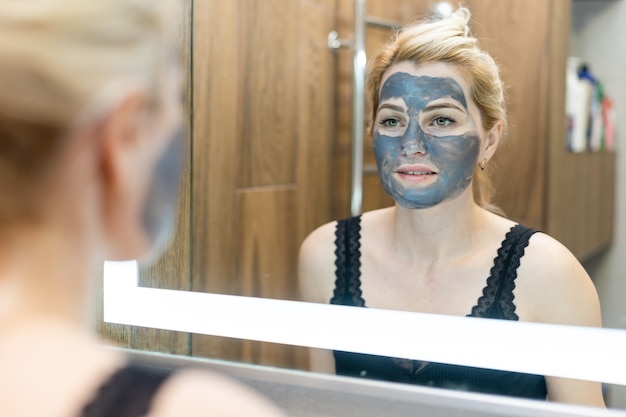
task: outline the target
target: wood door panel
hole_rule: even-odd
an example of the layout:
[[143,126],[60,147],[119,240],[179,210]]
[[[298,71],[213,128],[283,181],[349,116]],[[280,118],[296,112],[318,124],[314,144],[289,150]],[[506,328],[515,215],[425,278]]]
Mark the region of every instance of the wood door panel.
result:
[[375,173],[373,174],[364,175],[363,180],[363,187],[364,191],[363,196],[363,210],[364,212],[380,208],[393,206],[395,204],[393,199],[386,193],[382,186],[378,175]]
[[[237,248],[238,268],[229,288],[234,294],[266,298],[295,300],[299,298],[298,291],[295,259],[297,259],[298,246],[294,244],[297,216],[295,201],[296,187],[274,187],[266,189],[239,191],[237,197],[237,232],[239,244]],[[193,355],[261,364],[268,366],[278,366],[290,368],[305,369],[307,365],[306,349],[268,343],[217,337],[194,335]],[[228,320],[228,318],[206,318],[208,319]],[[207,277],[213,279],[219,277]]]
[[587,197],[585,190],[589,187],[586,177],[588,170],[588,161],[585,154],[564,154],[559,157],[558,172],[553,173],[550,186],[551,190],[548,194],[548,208],[545,231],[568,247],[575,255],[580,256],[584,250],[586,237],[585,225]]
[[298,248],[293,242],[297,219],[294,201],[296,193],[295,187],[288,187],[265,190],[238,192],[238,218],[237,222],[238,234],[238,270],[234,280],[236,284],[235,294],[247,296],[294,300],[300,299],[297,290],[297,266],[294,262],[298,253]]
[[298,101],[297,182],[296,208],[298,219],[294,244],[298,246],[311,231],[323,224],[333,220],[332,209],[337,178],[333,163],[336,152],[334,147],[336,134],[335,104],[336,72],[336,56],[327,46],[327,36],[330,31],[336,29],[336,0],[331,0],[301,1],[300,12],[301,19],[306,19],[306,25],[300,25],[299,33],[298,60],[300,67],[298,74]]
[[192,208],[192,287],[194,291],[207,292],[220,292],[225,283],[232,282],[237,265],[237,243],[233,214],[235,210],[235,190],[238,184],[239,169],[237,165],[238,141],[241,132],[239,120],[234,116],[241,112],[240,87],[239,47],[241,42],[239,27],[239,3],[232,1],[196,1],[194,6],[193,33],[193,103]]
[[[297,219],[295,205],[296,187],[265,187],[254,190],[242,190],[237,193],[237,217],[236,223],[238,244],[236,248],[237,267],[228,283],[221,277],[207,277],[208,280],[215,280],[221,283],[221,291],[239,295],[269,298],[298,299],[296,265],[294,261],[297,257],[298,247],[294,242]],[[306,351],[294,347],[243,340],[217,337],[193,335],[193,355],[292,368],[306,368]],[[228,318],[215,318],[207,317],[206,320],[227,320]]]
[[367,3],[367,14],[370,16],[395,22],[403,25],[419,19],[425,16],[429,16],[429,8],[439,1],[433,0],[369,0]]
[[296,142],[299,110],[298,91],[298,73],[301,67],[308,65],[307,61],[300,60],[298,52],[299,42],[299,1],[265,0],[242,0],[239,11],[240,50],[239,77],[242,88],[238,112],[230,116],[240,121],[242,131],[239,137],[239,161],[233,162],[238,164],[238,184],[240,188],[281,184],[295,184]]
[[[198,291],[289,299],[298,299],[297,278],[297,253],[301,241],[311,230],[332,218],[330,211],[334,125],[334,56],[327,46],[327,34],[334,28],[336,11],[335,0],[269,1],[241,0],[237,2],[215,0],[212,5],[197,1],[194,13],[194,136],[192,187],[192,262],[193,290]],[[192,335],[192,355],[298,368],[306,367],[306,350],[290,347],[224,338]]]
[[613,240],[615,211],[616,169],[616,154],[611,152],[603,155],[601,158],[602,162],[601,166],[602,174],[598,185],[602,191],[602,195],[598,202],[599,227],[601,235],[600,241],[601,247],[600,249],[604,249],[610,245]]
[[588,198],[586,206],[588,207],[586,221],[577,227],[585,226],[586,230],[586,245],[584,252],[583,258],[588,258],[595,255],[610,244],[613,234],[614,189],[615,185],[614,178],[614,171],[615,153],[594,153],[589,155],[589,163],[587,172],[581,174],[589,179],[587,186],[587,192]]
[[[545,150],[547,138],[547,107],[549,103],[547,80],[547,71],[549,63],[549,2],[542,0],[516,0],[504,2],[496,0],[469,0],[468,5],[472,13],[472,31],[479,40],[481,47],[493,56],[499,66],[506,91],[509,131],[494,158],[486,169],[495,169],[494,184],[497,191],[495,202],[512,219],[534,228],[543,228],[543,210],[545,167]],[[532,16],[533,30],[528,30],[528,16]]]

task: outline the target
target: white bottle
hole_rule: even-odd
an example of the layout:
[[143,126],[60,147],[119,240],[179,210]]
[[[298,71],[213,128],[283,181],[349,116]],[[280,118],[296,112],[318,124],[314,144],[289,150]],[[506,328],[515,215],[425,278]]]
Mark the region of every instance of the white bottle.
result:
[[580,59],[576,57],[568,57],[566,80],[566,114],[568,121],[568,130],[567,141],[568,149],[574,152],[585,152],[587,149],[587,134],[589,114],[589,105],[592,91],[589,84],[580,80],[578,76],[578,69],[581,63]]

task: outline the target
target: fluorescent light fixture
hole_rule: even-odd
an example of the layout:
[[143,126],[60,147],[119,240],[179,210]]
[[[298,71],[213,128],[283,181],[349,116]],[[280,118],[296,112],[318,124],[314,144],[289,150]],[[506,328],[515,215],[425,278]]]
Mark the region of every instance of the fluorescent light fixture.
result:
[[136,262],[114,263],[106,262],[104,272],[104,322],[301,346],[348,351],[488,368],[598,381],[626,385],[626,332],[619,330],[506,321],[319,304],[280,300],[138,287]]

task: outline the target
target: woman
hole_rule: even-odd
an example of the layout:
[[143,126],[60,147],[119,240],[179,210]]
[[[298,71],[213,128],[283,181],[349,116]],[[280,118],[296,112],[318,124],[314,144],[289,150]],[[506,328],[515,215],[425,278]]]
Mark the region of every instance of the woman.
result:
[[[597,294],[586,272],[568,250],[553,239],[504,218],[489,203],[488,165],[501,140],[506,120],[502,86],[497,67],[492,58],[480,49],[468,30],[469,10],[461,8],[446,19],[418,23],[401,30],[392,42],[385,46],[369,65],[368,84],[372,121],[369,128],[380,179],[385,190],[395,201],[394,207],[368,212],[358,217],[324,225],[309,235],[301,247],[299,272],[302,292],[306,301],[349,305],[430,313],[600,327],[600,312]],[[600,385],[597,383],[340,352],[312,352],[312,369],[338,374],[525,397],[603,406]]]
[[179,77],[172,53],[171,29],[166,24],[172,15],[168,1],[151,0],[117,0],[95,1],[69,0],[4,1],[0,5],[0,344],[0,416],[204,416],[283,415],[263,399],[225,378],[197,371],[157,372],[129,364],[122,354],[103,349],[84,328],[93,306],[88,304],[91,281],[106,259],[119,260],[146,257],[170,223],[176,198],[179,134],[181,123]]

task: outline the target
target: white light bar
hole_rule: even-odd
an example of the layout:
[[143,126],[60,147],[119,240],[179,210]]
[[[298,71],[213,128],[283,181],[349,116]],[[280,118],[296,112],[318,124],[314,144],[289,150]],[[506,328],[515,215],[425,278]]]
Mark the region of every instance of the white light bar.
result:
[[106,263],[105,268],[104,295],[104,322],[285,344],[364,353],[429,361],[598,381],[626,385],[626,332],[618,330],[542,324],[438,315],[298,302],[137,287],[137,265],[133,263],[116,264]]

